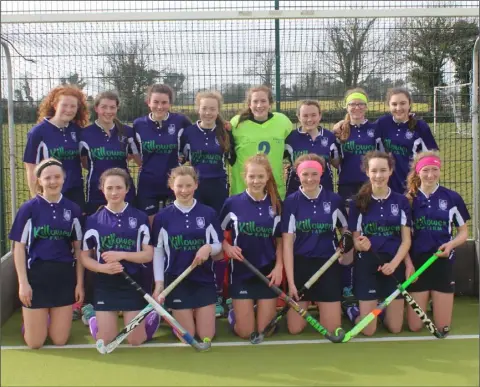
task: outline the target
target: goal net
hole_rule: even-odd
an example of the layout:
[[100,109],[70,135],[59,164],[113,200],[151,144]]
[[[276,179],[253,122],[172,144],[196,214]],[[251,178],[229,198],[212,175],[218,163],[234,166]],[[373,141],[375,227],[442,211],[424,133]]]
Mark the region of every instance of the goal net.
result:
[[442,134],[453,133],[463,137],[472,137],[471,116],[471,83],[465,83],[446,86],[434,87],[434,133],[441,136]]

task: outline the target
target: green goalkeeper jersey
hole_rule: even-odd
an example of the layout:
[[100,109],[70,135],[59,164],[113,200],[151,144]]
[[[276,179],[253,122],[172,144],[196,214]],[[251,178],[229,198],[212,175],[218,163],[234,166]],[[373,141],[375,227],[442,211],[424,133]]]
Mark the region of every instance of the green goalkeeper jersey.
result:
[[248,119],[242,122],[237,126],[239,115],[233,117],[231,121],[237,159],[235,163],[232,167],[230,183],[231,185],[231,195],[239,194],[246,189],[245,181],[242,175],[244,164],[249,157],[261,152],[265,153],[268,156],[279,191],[282,201],[285,197],[286,191],[283,170],[283,160],[285,140],[292,130],[292,124],[288,117],[281,113],[274,112],[272,117],[265,122],[261,124]]

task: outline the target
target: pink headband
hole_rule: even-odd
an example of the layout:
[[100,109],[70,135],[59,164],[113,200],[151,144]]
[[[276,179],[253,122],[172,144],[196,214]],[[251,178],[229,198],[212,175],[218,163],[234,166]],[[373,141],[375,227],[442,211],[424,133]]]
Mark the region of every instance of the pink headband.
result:
[[308,160],[300,163],[296,171],[298,176],[300,176],[301,172],[305,169],[307,168],[311,168],[316,169],[319,173],[321,176],[323,173],[323,168],[321,164],[317,161],[313,160]]
[[441,159],[435,156],[428,156],[423,158],[416,164],[416,167],[415,169],[418,174],[421,170],[423,168],[426,166],[437,166],[439,169],[441,166]]

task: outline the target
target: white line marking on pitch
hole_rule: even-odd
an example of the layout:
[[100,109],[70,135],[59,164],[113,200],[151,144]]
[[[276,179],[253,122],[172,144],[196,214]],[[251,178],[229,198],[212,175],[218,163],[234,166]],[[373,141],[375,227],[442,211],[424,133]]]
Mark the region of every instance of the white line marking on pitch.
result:
[[[391,337],[365,338],[356,338],[351,341],[352,343],[373,342],[397,342],[420,341],[451,340],[462,340],[479,339],[479,334],[475,335],[451,335],[444,339],[438,339],[432,336]],[[292,340],[270,341],[267,340],[262,343],[257,345],[262,346],[308,344],[322,344],[331,343],[327,340],[322,340],[315,339],[311,340]],[[146,343],[136,347],[125,344],[120,345],[119,348],[143,348],[141,347],[156,348],[189,347],[189,345],[181,343]],[[52,345],[47,345],[41,348],[43,349],[91,349],[95,348],[95,344],[72,344],[60,347]],[[247,341],[237,342],[214,342],[212,344],[212,348],[217,347],[229,347],[252,346],[257,346]],[[1,351],[14,350],[21,350],[30,349],[26,346],[2,346]]]

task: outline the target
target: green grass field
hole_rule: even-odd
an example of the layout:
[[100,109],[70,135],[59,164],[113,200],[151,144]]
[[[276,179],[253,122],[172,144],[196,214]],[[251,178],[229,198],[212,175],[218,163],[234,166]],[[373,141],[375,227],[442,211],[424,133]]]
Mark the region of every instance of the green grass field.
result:
[[[472,163],[473,162],[472,147],[473,142],[471,138],[466,137],[455,134],[455,124],[437,124],[437,132],[435,136],[437,142],[440,148],[444,164],[441,181],[445,186],[456,191],[464,198],[471,215],[473,215],[473,186]],[[33,124],[17,124],[15,127],[16,139],[16,146],[15,150],[16,166],[17,192],[16,200],[17,208],[29,197],[28,187],[26,183],[25,174],[22,160],[26,139],[26,134]],[[6,183],[3,187],[3,198],[6,210],[7,218],[7,228],[11,226],[10,195],[9,161],[8,139],[6,137],[2,154],[4,165],[4,175]],[[137,174],[138,168],[131,163],[131,168],[135,178]],[[327,128],[331,128],[334,124],[326,123],[321,123]],[[4,133],[8,132],[8,128],[4,124]],[[472,229],[470,224],[470,237],[472,234]]]
[[[283,320],[280,332],[259,345],[252,345],[232,335],[228,330],[225,319],[217,319],[217,336],[210,351],[206,353],[197,353],[190,347],[179,343],[172,336],[169,328],[163,323],[154,340],[148,344],[135,348],[124,345],[108,355],[100,355],[95,349],[87,328],[79,321],[75,321],[70,344],[64,348],[47,347],[40,350],[26,350],[20,334],[21,315],[17,312],[2,328],[1,385],[10,386],[75,386],[86,385],[109,386],[332,386],[478,386],[479,381],[478,324],[478,299],[463,297],[457,298],[451,334],[448,339],[436,339],[425,330],[415,333],[405,331],[398,335],[389,334],[381,327],[375,337],[366,339],[360,336],[345,344],[331,344],[308,327],[301,335],[293,336],[288,334]],[[344,327],[348,329],[348,323],[344,321]],[[122,324],[119,318],[119,329]]]

